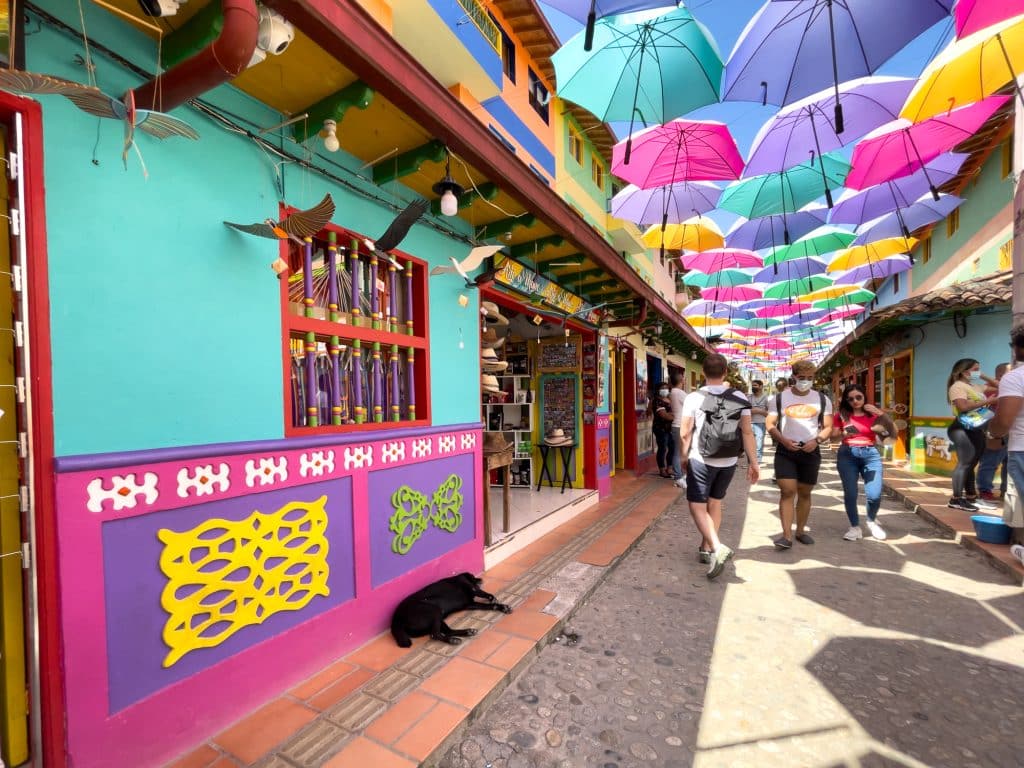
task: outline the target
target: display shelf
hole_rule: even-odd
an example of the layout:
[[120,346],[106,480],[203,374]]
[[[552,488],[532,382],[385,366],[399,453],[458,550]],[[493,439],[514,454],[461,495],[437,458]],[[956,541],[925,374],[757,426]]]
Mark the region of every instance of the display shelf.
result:
[[[485,394],[482,408],[485,431],[502,433],[506,441],[513,445],[513,464],[506,469],[511,473],[511,487],[531,487],[533,479],[533,412],[535,396],[531,386],[532,379],[529,375],[508,373],[495,376],[503,392],[498,396]],[[490,485],[501,485],[493,480]],[[501,398],[498,402],[490,401]]]

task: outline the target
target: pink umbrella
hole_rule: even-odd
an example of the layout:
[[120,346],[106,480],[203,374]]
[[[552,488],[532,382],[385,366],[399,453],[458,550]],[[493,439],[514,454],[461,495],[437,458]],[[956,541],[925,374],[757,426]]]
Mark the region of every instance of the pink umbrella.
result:
[[698,121],[678,119],[637,133],[613,147],[612,173],[642,189],[647,189],[682,181],[738,179],[743,169],[743,160],[727,125],[713,121]]
[[742,301],[755,299],[761,297],[762,293],[762,289],[751,285],[734,286],[715,288],[706,288],[701,290],[700,294],[702,298],[713,301]]
[[861,314],[864,310],[863,306],[859,305],[849,305],[848,307],[838,308],[833,311],[819,320],[819,324],[824,324],[830,322],[844,320],[857,315]]
[[788,303],[765,307],[756,311],[755,315],[762,318],[779,317],[787,317],[811,309],[812,305],[808,303]]
[[[902,119],[887,124],[859,142],[854,150],[851,163],[852,167],[845,183],[848,188],[860,190],[896,178],[908,175],[923,167],[926,163],[971,137],[1011,96],[1000,95],[989,97],[978,102],[914,124]],[[939,200],[937,188],[928,180],[935,201]]]
[[763,266],[763,258],[755,252],[743,249],[733,248],[723,248],[694,253],[684,256],[682,260],[683,266],[689,270],[696,270],[708,274],[727,269],[758,267]]
[[1017,15],[1024,14],[1024,0],[1002,0],[995,2],[988,0],[958,0],[954,10],[956,36],[961,39],[985,28]]
[[776,351],[781,350],[791,349],[793,345],[783,339],[773,338],[757,341],[757,345],[761,348]]

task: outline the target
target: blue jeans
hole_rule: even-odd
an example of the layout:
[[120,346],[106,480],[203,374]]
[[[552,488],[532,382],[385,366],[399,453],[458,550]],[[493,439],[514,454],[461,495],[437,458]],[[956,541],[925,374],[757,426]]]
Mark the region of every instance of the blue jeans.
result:
[[992,492],[994,488],[994,479],[996,470],[1002,466],[1000,488],[1005,491],[1006,484],[1006,467],[1005,462],[1007,455],[1007,449],[1003,447],[998,449],[985,449],[978,465],[976,476],[977,488],[979,492]]
[[878,451],[874,446],[853,447],[844,445],[838,450],[837,467],[843,486],[845,509],[851,526],[859,526],[858,500],[858,480],[863,478],[867,503],[867,516],[869,520],[875,520],[880,506],[882,490],[882,460]]
[[763,445],[766,432],[766,425],[763,423],[752,423],[751,425],[755,440],[757,461],[760,462],[762,458]]
[[1007,454],[1007,460],[1006,465],[1009,476],[1012,480],[1017,489],[1020,494],[1024,488],[1024,451],[1009,451]]
[[674,444],[674,450],[672,462],[673,477],[677,480],[683,477],[682,464],[682,439],[679,427],[672,427],[672,433]]
[[656,459],[659,470],[667,469],[671,469],[674,463],[675,449],[674,439],[670,431],[654,431],[657,447]]

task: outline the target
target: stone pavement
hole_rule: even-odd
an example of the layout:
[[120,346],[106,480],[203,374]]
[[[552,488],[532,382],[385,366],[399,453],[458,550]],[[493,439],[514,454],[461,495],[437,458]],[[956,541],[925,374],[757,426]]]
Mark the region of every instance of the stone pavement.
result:
[[[846,527],[833,455],[826,458],[821,484],[815,494],[811,525],[816,544],[777,553],[770,538],[778,534],[776,487],[764,481],[749,489],[737,475],[726,509],[722,538],[737,549],[736,560],[717,581],[709,583],[695,555],[697,537],[682,499],[669,508],[570,617],[565,627],[469,727],[454,733],[445,752],[433,754],[427,764],[456,768],[672,766],[771,768],[775,766],[954,766],[958,768],[1024,765],[1024,633],[1024,600],[1017,585],[977,551],[960,547],[948,534],[894,500],[886,500],[879,519],[889,534],[888,540],[842,541]],[[486,641],[486,632],[466,646]]]

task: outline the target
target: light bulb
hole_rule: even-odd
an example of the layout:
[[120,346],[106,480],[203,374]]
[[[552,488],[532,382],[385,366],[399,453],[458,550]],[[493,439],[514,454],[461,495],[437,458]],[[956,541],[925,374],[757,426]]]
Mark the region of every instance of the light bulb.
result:
[[440,200],[440,209],[442,214],[446,216],[453,216],[457,214],[458,208],[458,202],[456,197],[450,189],[445,191]]
[[340,143],[336,135],[337,124],[335,120],[331,119],[325,119],[321,133],[325,149],[330,152],[334,152],[338,151],[340,147]]

